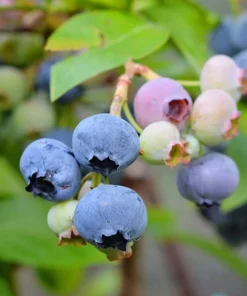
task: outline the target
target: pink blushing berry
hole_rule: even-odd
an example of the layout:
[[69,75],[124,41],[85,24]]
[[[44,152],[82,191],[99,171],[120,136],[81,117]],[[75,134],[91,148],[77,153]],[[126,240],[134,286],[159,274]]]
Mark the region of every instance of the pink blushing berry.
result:
[[233,97],[236,102],[241,98],[241,94],[245,92],[244,87],[246,84],[246,80],[245,76],[246,70],[239,68],[233,59],[225,55],[215,55],[208,60],[204,65],[201,71],[200,81],[201,89],[203,92],[210,89],[221,89],[225,91]]
[[162,77],[146,82],[138,91],[135,97],[134,102],[134,111],[137,122],[144,128],[150,124],[159,121],[167,121],[175,125],[179,130],[183,130],[188,120],[191,111],[192,105],[192,101],[190,96],[187,92],[179,83],[174,80],[167,78]]
[[204,144],[208,146],[214,146],[219,144],[226,140],[230,139],[238,134],[238,120],[240,116],[240,113],[237,109],[236,104],[233,99],[229,94],[222,90],[216,89],[206,91],[199,96],[196,100],[193,107],[191,115],[191,126],[193,134]]

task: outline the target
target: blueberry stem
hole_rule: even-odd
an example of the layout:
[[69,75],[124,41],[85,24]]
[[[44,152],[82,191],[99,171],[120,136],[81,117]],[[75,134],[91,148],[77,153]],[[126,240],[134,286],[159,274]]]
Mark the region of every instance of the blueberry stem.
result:
[[129,60],[125,65],[125,67],[127,75],[131,76],[132,74],[132,78],[134,76],[142,76],[144,79],[149,80],[153,80],[161,77],[159,74],[153,71],[148,67],[144,65],[136,63],[135,63],[131,60]]
[[127,100],[123,105],[123,110],[125,115],[129,122],[139,134],[141,134],[143,130],[137,123],[131,113],[128,105],[128,104]]
[[91,189],[96,188],[98,185],[99,187],[99,185],[101,181],[102,175],[99,173],[94,173],[94,174],[91,185]]
[[81,181],[81,189],[83,186],[86,182],[87,181],[93,179],[94,175],[94,174],[95,173],[91,172],[89,173],[85,176],[83,178]]
[[124,102],[126,102],[129,88],[130,87],[133,76],[134,75],[130,76],[125,73],[119,77],[116,87],[116,89],[111,106],[110,107],[110,114],[120,117],[121,117],[121,112]]
[[130,60],[126,62],[125,67],[125,73],[119,77],[116,87],[116,91],[115,91],[112,103],[110,107],[110,114],[120,117],[121,117],[121,113],[124,103],[127,102],[128,98],[128,92],[133,79],[136,76],[141,76],[147,80],[150,80],[155,79],[160,77],[161,76],[157,74],[147,67],[141,64],[134,63],[132,60]]
[[196,80],[177,80],[177,82],[184,86],[191,87],[199,87],[200,85],[200,81]]

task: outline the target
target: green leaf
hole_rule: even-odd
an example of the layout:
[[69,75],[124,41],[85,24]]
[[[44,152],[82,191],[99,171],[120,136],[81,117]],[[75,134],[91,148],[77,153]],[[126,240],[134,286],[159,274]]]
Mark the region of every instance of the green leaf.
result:
[[60,51],[75,50],[79,50],[83,48],[96,47],[105,47],[119,39],[122,35],[132,31],[145,24],[145,20],[140,17],[136,17],[132,15],[112,10],[106,10],[102,11],[97,11],[82,13],[76,15],[72,17],[57,29],[48,39],[45,49],[48,50]]
[[[96,24],[90,24],[89,29],[93,30],[97,29],[100,34],[102,47],[98,48],[92,48],[80,55],[76,55],[69,58],[62,62],[58,63],[52,67],[51,80],[51,100],[54,101],[71,88],[99,74],[122,65],[129,59],[139,59],[144,57],[159,49],[168,39],[169,35],[168,31],[152,23],[147,22],[142,18],[110,11],[94,12],[98,16]],[[84,22],[85,14],[80,15]],[[102,24],[99,23],[101,19]],[[112,16],[115,21],[112,20]]]
[[0,206],[0,237],[5,238],[0,241],[0,260],[7,262],[14,262],[20,264],[30,265],[42,268],[79,268],[87,266],[91,264],[107,263],[106,257],[90,245],[77,247],[71,246],[57,247],[57,237],[48,229],[46,219],[48,210],[51,203],[45,201],[39,198],[33,198],[28,198],[2,199]]
[[11,271],[10,266],[6,264],[2,264],[1,262],[0,267],[0,295],[3,296],[14,296],[13,290],[13,286],[12,288],[10,282]]
[[25,191],[25,185],[26,187],[24,180],[21,176],[9,163],[5,158],[0,156],[0,178],[1,182],[0,191],[0,196],[3,197],[9,196],[28,195]]
[[209,54],[207,42],[207,35],[215,21],[216,17],[194,4],[188,1],[178,0],[173,1],[165,1],[165,5],[161,6],[157,6],[149,9],[147,13],[153,20],[165,26],[171,33],[171,37],[173,41],[187,59],[193,68],[198,73],[200,73],[201,67],[209,57]]
[[[223,210],[231,210],[247,202],[247,184],[246,180],[247,176],[247,168],[245,160],[247,159],[247,152],[246,148],[247,144],[247,136],[242,133],[239,134],[239,135],[231,140],[228,146],[227,153],[236,163],[239,169],[240,173],[240,182],[238,187],[236,191],[230,197],[223,201]],[[240,121],[240,123],[242,119],[241,117]]]
[[37,276],[40,281],[45,287],[47,289],[53,292],[59,293],[61,294],[70,293],[74,291],[79,285],[83,275],[83,270],[81,269],[38,269],[35,271]]
[[5,296],[14,296],[14,295],[11,290],[8,282],[4,277],[3,279],[0,275],[0,295]]

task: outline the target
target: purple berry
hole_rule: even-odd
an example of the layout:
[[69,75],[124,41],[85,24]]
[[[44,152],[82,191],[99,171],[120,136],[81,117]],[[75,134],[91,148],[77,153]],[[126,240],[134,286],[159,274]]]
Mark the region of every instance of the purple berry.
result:
[[164,78],[159,78],[146,82],[138,91],[135,97],[134,102],[134,111],[137,122],[144,128],[150,124],[159,121],[167,121],[177,126],[180,130],[184,128],[188,120],[191,111],[192,105],[192,101],[190,95],[186,91],[179,83],[172,79],[162,77]]
[[193,160],[187,165],[181,166],[177,173],[176,179],[176,183],[178,190],[183,197],[192,201],[200,205],[204,204],[209,205],[219,203],[224,199],[231,195],[236,189],[239,183],[239,171],[234,161],[229,157],[223,154],[212,152],[199,158]]

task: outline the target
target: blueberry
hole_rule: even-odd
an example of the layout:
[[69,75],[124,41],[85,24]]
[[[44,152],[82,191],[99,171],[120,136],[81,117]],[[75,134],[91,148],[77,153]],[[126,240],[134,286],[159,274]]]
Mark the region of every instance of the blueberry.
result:
[[201,70],[200,77],[200,81],[201,91],[203,92],[208,90],[219,89],[226,91],[237,103],[241,97],[244,87],[245,82],[244,71],[237,65],[233,59],[225,55],[216,55],[211,57],[206,61]]
[[238,134],[238,121],[241,113],[237,110],[237,106],[232,97],[226,92],[220,89],[211,89],[204,92],[198,97],[194,103],[191,115],[191,125],[192,133],[204,144],[208,146],[215,146],[220,144],[227,140],[229,140]]
[[180,130],[184,129],[188,121],[192,106],[192,100],[190,96],[187,92],[179,83],[174,80],[169,78],[162,77],[160,78],[154,79],[144,83],[138,91],[134,99],[134,111],[136,119],[140,126],[144,128],[148,126],[149,124],[160,121],[167,121],[175,125]]
[[[38,69],[36,75],[35,83],[35,87],[39,90],[43,90],[47,92],[51,91],[50,90],[50,89],[51,67],[57,63],[58,62],[62,61],[63,59],[61,55],[57,55],[48,59],[41,64]],[[83,94],[84,90],[84,86],[78,85],[68,91],[58,99],[59,104],[60,103],[65,103],[70,101],[76,99]]]
[[50,229],[55,233],[59,235],[63,234],[64,233],[68,230],[70,229],[73,224],[73,220],[75,209],[78,203],[78,201],[74,200],[70,200],[68,201],[62,202],[55,205],[51,207],[48,213],[47,218],[47,223]]
[[234,44],[239,50],[243,50],[247,48],[247,33],[246,35],[247,27],[247,12],[245,12],[238,18],[233,28],[232,33],[232,39],[234,43]]
[[108,185],[102,185],[90,191],[80,200],[76,208],[74,216],[74,224],[76,229],[85,240],[101,249],[111,248],[126,251],[127,244],[138,239],[146,227],[147,223],[147,211],[144,203],[141,197],[134,191],[128,188],[122,186]]
[[[247,69],[247,49],[246,49],[242,51],[235,56],[234,55],[234,60],[237,65],[241,68],[243,69]],[[245,72],[245,79],[247,79],[247,72]],[[246,97],[247,97],[246,93],[245,96]]]
[[73,131],[72,129],[64,128],[57,128],[50,130],[42,135],[45,138],[49,138],[57,140],[62,142],[71,148],[72,148],[72,141]]
[[27,183],[26,191],[32,192],[34,196],[39,196],[50,201],[63,201],[72,198],[77,192],[79,190],[81,178],[81,173],[79,165],[77,162],[71,149],[63,143],[56,140],[46,138],[42,138],[31,143],[24,151],[20,160],[20,169]]
[[43,92],[35,92],[31,98],[20,103],[14,110],[10,122],[13,129],[13,135],[15,134],[17,137],[39,135],[44,132],[50,129],[54,126],[56,119],[56,115],[55,110],[53,105],[49,103],[47,98],[47,94]]
[[233,57],[236,64],[241,68],[247,69],[247,49],[246,49],[242,51]]
[[199,206],[198,209],[200,214],[206,221],[210,222],[214,225],[217,225],[217,223],[220,223],[224,221],[225,220],[225,216],[220,210],[220,206],[219,204],[215,204],[213,205],[209,205],[211,206],[205,205]]
[[[43,134],[42,138],[50,138],[62,142],[68,146],[68,147],[72,148],[72,142],[73,130],[68,128],[55,128]],[[89,171],[84,168],[84,167],[80,165],[82,177],[83,178]]]
[[38,59],[42,58],[43,54],[44,41],[44,37],[41,33],[27,32],[0,32],[0,56],[4,63],[10,65],[21,67],[26,67],[30,65]]
[[219,54],[223,54],[231,56],[235,54],[237,50],[233,43],[231,36],[233,27],[235,22],[233,18],[226,16],[228,17],[224,17],[220,23],[210,35],[209,40],[209,42],[210,46],[215,53]]
[[219,223],[218,222],[217,228],[216,226],[218,232],[225,241],[230,245],[234,246],[238,246],[242,244],[247,241],[247,204],[243,204],[243,205],[225,214],[225,219]]
[[167,121],[159,121],[151,124],[146,127],[143,131],[140,136],[140,141],[141,155],[144,161],[151,164],[159,164],[163,165],[165,164],[170,167],[175,166],[182,162],[186,162],[190,161],[190,157],[186,154],[185,147],[183,143],[180,138],[180,134],[176,126],[171,123]]
[[220,144],[215,146],[209,147],[205,146],[204,149],[206,150],[203,150],[207,153],[208,152],[218,152],[224,154],[226,154],[228,146],[228,143],[226,142],[224,142]]
[[28,85],[27,80],[23,72],[16,68],[11,66],[0,66],[0,105],[5,107],[8,108],[18,104],[19,103],[24,99],[28,92]]
[[237,188],[239,181],[239,171],[234,161],[228,156],[215,152],[211,152],[201,157],[191,161],[188,165],[181,166],[177,173],[176,179],[176,183],[179,193],[185,198],[191,200],[200,205],[211,205],[217,203],[231,195]]
[[129,123],[122,119],[112,115],[103,113],[101,114],[93,115],[81,121],[77,126],[74,131],[72,143],[75,156],[79,163],[80,163],[86,168],[91,171],[100,173],[103,175],[108,175],[114,172],[125,168],[135,161],[138,156],[140,148],[139,139],[137,134],[133,127]]

